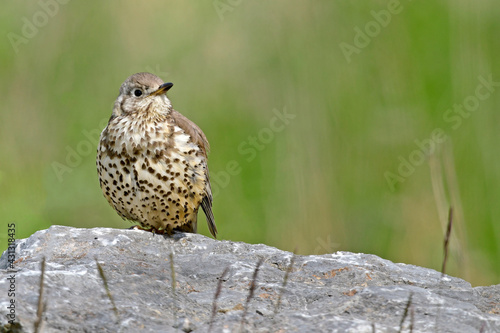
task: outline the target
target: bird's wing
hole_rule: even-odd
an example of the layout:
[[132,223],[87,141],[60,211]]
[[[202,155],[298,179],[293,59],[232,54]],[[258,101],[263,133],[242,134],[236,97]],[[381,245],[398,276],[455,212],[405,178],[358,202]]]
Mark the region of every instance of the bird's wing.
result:
[[172,110],[171,115],[177,126],[184,130],[184,132],[190,136],[193,143],[197,145],[201,148],[204,155],[206,157],[210,149],[208,141],[204,133],[198,126],[183,115],[175,110]]
[[202,201],[201,205],[206,216],[209,229],[214,238],[216,238],[217,230],[212,210],[212,201],[213,203],[212,193],[209,176],[209,170],[206,162],[206,158],[209,151],[209,143],[203,131],[194,123],[180,113],[172,109],[171,115],[177,126],[181,128],[185,133],[189,135],[193,143],[200,147],[205,158],[204,164],[206,172],[205,173],[205,190],[206,194]]

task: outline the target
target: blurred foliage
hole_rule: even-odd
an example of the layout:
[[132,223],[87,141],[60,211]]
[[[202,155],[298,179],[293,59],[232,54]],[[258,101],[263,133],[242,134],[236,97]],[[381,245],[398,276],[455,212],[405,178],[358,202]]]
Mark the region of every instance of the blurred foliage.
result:
[[[360,2],[334,1],[146,1],[97,2],[41,0],[3,3],[0,23],[3,39],[0,45],[1,89],[3,93],[0,116],[0,214],[5,225],[0,233],[0,249],[7,248],[7,223],[15,222],[17,239],[54,224],[81,227],[129,228],[105,201],[99,187],[95,167],[95,153],[98,137],[109,117],[121,82],[135,72],[150,71],[175,84],[169,95],[175,108],[196,122],[208,136],[212,149],[209,161],[213,185],[218,189],[213,208],[221,239],[260,243],[303,254],[323,254],[339,250],[377,254],[389,260],[441,269],[443,236],[449,204],[455,207],[455,221],[448,272],[476,284],[499,284],[500,224],[500,156],[498,152],[500,90],[498,84],[470,113],[449,113],[457,118],[452,122],[444,115],[456,104],[463,104],[481,84],[480,76],[500,82],[499,60],[500,2],[492,0],[468,1],[464,0],[420,2],[400,0]],[[416,162],[407,175],[390,184],[387,180],[388,172],[400,177],[398,168],[412,157]],[[437,128],[447,134],[447,141],[421,149],[418,143],[426,142]],[[342,47],[348,44],[358,50],[347,57]],[[286,121],[274,119],[277,113],[293,115]],[[200,233],[209,234],[201,216]]]

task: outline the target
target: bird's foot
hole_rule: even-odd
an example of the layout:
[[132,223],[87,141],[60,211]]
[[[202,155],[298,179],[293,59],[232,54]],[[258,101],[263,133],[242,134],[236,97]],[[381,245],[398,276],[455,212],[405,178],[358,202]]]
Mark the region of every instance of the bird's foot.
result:
[[130,226],[129,230],[141,230],[153,233],[153,235],[155,234],[166,235],[164,234],[170,235],[170,234],[167,229],[158,229],[151,226],[144,227],[144,226],[135,225],[131,227]]

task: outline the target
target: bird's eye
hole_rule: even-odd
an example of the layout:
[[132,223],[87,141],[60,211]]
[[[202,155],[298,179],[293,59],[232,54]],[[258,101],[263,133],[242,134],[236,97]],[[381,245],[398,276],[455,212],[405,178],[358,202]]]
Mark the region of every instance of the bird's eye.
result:
[[139,89],[135,89],[134,92],[133,92],[136,97],[138,97],[142,95],[144,93]]

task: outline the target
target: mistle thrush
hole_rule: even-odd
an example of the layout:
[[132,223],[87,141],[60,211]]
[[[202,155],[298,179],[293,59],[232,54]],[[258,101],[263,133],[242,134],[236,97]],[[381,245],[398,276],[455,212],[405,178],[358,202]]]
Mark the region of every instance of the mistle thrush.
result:
[[106,199],[122,218],[139,224],[143,229],[171,235],[174,231],[197,232],[197,215],[200,204],[204,211],[211,234],[216,237],[217,231],[212,210],[212,198],[207,161],[209,146],[206,136],[198,126],[174,109],[165,93],[174,85],[164,82],[155,75],[148,73],[138,73],[127,78],[120,88],[120,93],[115,103],[111,118],[101,135],[97,155],[97,166],[101,188]]

